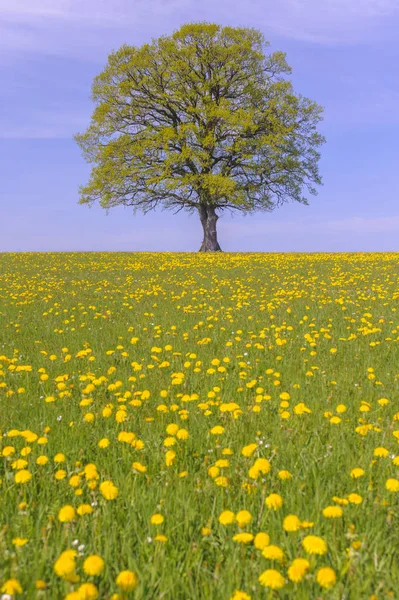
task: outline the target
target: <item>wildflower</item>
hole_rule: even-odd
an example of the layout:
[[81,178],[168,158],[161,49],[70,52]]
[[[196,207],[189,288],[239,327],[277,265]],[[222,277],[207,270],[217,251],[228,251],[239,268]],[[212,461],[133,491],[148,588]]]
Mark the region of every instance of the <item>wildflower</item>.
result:
[[350,472],[350,476],[355,479],[359,478],[365,475],[365,471],[361,468],[358,467],[351,470],[353,471]]
[[227,487],[228,485],[228,479],[225,477],[221,476],[214,478],[216,485],[223,487]]
[[110,481],[103,481],[105,482],[101,483],[99,488],[101,493],[106,500],[111,500],[115,499],[118,495],[119,491],[117,487]]
[[62,553],[56,561],[54,565],[54,570],[57,575],[63,578],[67,578],[75,571],[76,565],[75,558],[77,554],[76,550],[67,550]]
[[176,435],[176,437],[180,440],[186,440],[189,438],[189,434],[187,430],[182,428],[183,429],[179,429]]
[[268,587],[272,589],[279,589],[283,587],[285,583],[284,579],[280,572],[274,569],[268,569],[262,573],[259,577],[259,581],[262,586]]
[[292,582],[297,583],[301,581],[306,573],[306,572],[310,567],[309,561],[303,558],[295,558],[288,569],[288,577]]
[[327,518],[338,518],[342,516],[343,514],[343,509],[339,506],[329,506],[325,508],[324,508],[322,512],[323,512],[323,516]]
[[283,525],[283,529],[288,532],[294,532],[298,531],[301,527],[301,522],[298,516],[296,515],[288,515],[284,518]]
[[376,449],[375,447],[373,454],[377,457],[382,457],[384,458],[388,456],[389,454],[389,450],[383,447],[377,447]]
[[254,444],[250,444],[242,448],[241,454],[245,457],[249,457],[252,456],[255,451],[257,447],[257,444],[253,443]]
[[63,523],[67,523],[72,521],[75,517],[76,513],[74,507],[70,505],[65,505],[64,507],[59,510],[58,516],[58,520]]
[[83,564],[83,569],[86,575],[93,576],[99,575],[103,571],[104,567],[104,560],[100,556],[96,555],[89,555],[85,560]]
[[124,570],[119,573],[116,579],[116,584],[122,591],[127,592],[132,591],[137,585],[138,579],[137,575],[133,572],[129,570]]
[[81,504],[77,509],[77,513],[79,516],[83,516],[87,514],[91,514],[93,511],[94,510],[90,504]]
[[320,537],[312,535],[308,535],[303,539],[302,544],[306,552],[310,554],[324,555],[327,551],[327,545],[325,541]]
[[47,585],[45,581],[38,579],[35,583],[35,588],[38,590],[45,590],[47,587]]
[[255,537],[254,540],[254,545],[257,549],[262,550],[267,546],[269,545],[270,541],[270,537],[267,533],[263,532],[259,532]]
[[251,542],[254,538],[253,534],[246,532],[241,532],[235,535],[234,535],[232,539],[237,542],[246,544]]
[[238,524],[239,527],[242,528],[246,526],[247,524],[251,522],[252,518],[251,512],[244,510],[240,511],[236,514],[236,520]]
[[98,590],[96,586],[92,583],[85,583],[81,585],[80,585],[77,591],[79,600],[97,600],[99,596]]
[[284,558],[284,554],[282,550],[279,546],[273,545],[268,545],[263,549],[262,553],[262,556],[267,559],[271,560],[275,560],[281,562]]
[[253,467],[256,471],[262,474],[266,474],[270,472],[271,468],[270,462],[267,459],[263,458],[260,458],[256,459],[254,464]]
[[389,491],[394,492],[398,492],[399,490],[399,480],[391,478],[387,480],[385,484],[385,488]]
[[361,504],[363,500],[361,496],[360,495],[355,493],[350,493],[347,498],[350,503],[355,504]]
[[210,431],[211,434],[214,435],[220,435],[224,433],[224,427],[220,426],[214,426]]
[[220,473],[220,469],[216,466],[211,466],[208,470],[208,475],[212,478],[216,478]]
[[17,537],[13,539],[12,542],[15,546],[20,547],[24,546],[28,541],[28,539],[26,538]]
[[222,512],[219,516],[219,522],[223,525],[228,525],[233,523],[235,519],[235,514],[231,511],[227,510]]
[[135,470],[140,473],[144,473],[147,471],[147,467],[139,462],[133,462],[132,467]]
[[278,475],[279,479],[283,480],[287,480],[291,478],[293,478],[292,477],[291,473],[287,470],[282,470],[278,472]]
[[167,467],[168,467],[172,466],[175,460],[176,456],[176,452],[172,450],[170,450],[166,452],[165,457],[165,462]]
[[243,591],[239,590],[235,590],[233,594],[230,599],[231,600],[251,600],[251,596],[250,596],[246,593]]
[[14,479],[17,484],[24,484],[29,482],[32,478],[32,474],[29,470],[25,469],[20,469],[22,470],[17,471],[14,476]]
[[99,448],[103,449],[107,448],[110,444],[110,440],[107,438],[101,438],[103,439],[99,440],[98,445]]
[[281,508],[283,504],[283,500],[281,496],[279,494],[273,493],[266,498],[265,502],[269,509],[273,509],[275,511]]
[[337,496],[333,496],[332,500],[338,504],[344,506],[348,505],[349,504],[349,500],[345,498],[341,498]]
[[310,414],[312,411],[302,402],[301,402],[294,406],[294,413],[297,415],[301,415],[306,413]]
[[7,594],[11,597],[12,597],[16,594],[21,593],[23,592],[22,588],[18,580],[13,578],[6,581],[1,588],[1,592],[5,593],[3,594]]
[[152,516],[150,520],[151,524],[158,525],[163,523],[164,522],[164,518],[162,514],[157,513],[153,515]]
[[335,585],[336,580],[336,576],[335,572],[332,568],[328,567],[323,567],[318,570],[316,577],[317,581],[321,587],[325,588],[329,588]]

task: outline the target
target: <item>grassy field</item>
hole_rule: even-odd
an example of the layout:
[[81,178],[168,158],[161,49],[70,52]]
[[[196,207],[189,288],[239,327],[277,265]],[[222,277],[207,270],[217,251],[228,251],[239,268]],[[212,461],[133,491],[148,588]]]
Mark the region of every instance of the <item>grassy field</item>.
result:
[[395,254],[227,254],[213,255],[167,254],[0,254],[0,580],[1,598],[86,599],[242,600],[267,598],[379,600],[398,597],[399,581],[399,383],[399,256]]

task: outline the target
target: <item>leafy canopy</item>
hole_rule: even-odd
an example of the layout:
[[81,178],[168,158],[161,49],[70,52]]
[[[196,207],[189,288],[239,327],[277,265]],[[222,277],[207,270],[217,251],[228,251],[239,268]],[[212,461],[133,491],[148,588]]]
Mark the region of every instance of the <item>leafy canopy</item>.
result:
[[75,136],[87,161],[94,164],[88,185],[80,188],[80,203],[97,202],[106,209],[121,204],[148,212],[160,204],[167,208],[194,210],[202,203],[221,210],[228,209],[246,211],[271,210],[289,199],[308,204],[302,190],[315,194],[315,184],[321,184],[318,168],[318,147],[325,141],[315,128],[321,119],[322,107],[294,92],[292,85],[284,76],[291,72],[283,52],[265,53],[268,44],[260,32],[252,28],[222,27],[216,24],[185,24],[169,37],[164,36],[138,48],[125,45],[110,55],[105,69],[93,81],[92,94],[95,107],[87,132]]

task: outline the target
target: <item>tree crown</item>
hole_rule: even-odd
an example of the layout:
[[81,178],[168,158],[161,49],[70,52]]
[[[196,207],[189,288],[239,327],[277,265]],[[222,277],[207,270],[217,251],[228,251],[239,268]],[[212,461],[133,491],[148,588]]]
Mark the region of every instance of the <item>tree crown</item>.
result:
[[323,110],[316,103],[294,92],[291,82],[285,76],[291,72],[283,52],[265,53],[268,45],[260,31],[250,28],[222,27],[216,24],[199,23],[184,25],[170,36],[164,36],[138,48],[125,45],[110,55],[105,70],[94,79],[91,96],[95,106],[88,131],[74,136],[87,161],[94,164],[88,185],[80,188],[80,203],[98,202],[106,209],[121,203],[146,212],[160,205],[168,208],[193,210],[204,204],[219,210],[229,209],[249,212],[272,209],[289,199],[307,204],[304,192],[316,194],[315,184],[321,183],[318,167],[319,147],[325,140],[316,129]]

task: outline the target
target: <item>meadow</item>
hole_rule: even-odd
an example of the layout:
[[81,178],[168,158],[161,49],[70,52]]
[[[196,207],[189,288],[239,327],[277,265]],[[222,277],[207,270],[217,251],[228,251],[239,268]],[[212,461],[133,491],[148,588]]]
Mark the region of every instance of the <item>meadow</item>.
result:
[[379,600],[398,597],[399,577],[399,349],[399,254],[136,254],[112,253],[0,254],[0,597],[57,600],[133,599],[196,600],[314,599]]

